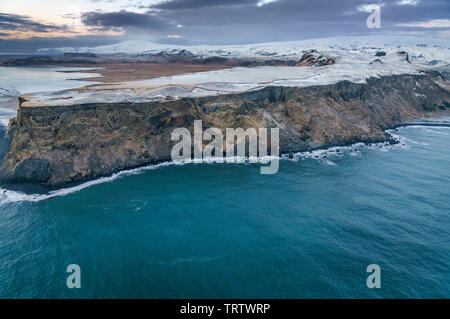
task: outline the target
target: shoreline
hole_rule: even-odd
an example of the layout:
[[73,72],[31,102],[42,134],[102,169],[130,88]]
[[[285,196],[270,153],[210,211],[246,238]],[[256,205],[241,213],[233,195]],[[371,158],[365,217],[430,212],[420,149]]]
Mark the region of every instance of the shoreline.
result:
[[[163,160],[145,164],[135,167],[123,170],[116,171],[109,175],[91,178],[85,180],[52,187],[45,186],[41,184],[26,183],[22,184],[0,184],[0,195],[4,195],[9,192],[13,192],[24,198],[18,201],[39,201],[66,195],[77,192],[95,185],[112,182],[123,177],[138,175],[147,171],[172,166],[179,166],[196,164],[203,165],[222,165],[226,164],[231,165],[239,165],[239,163],[217,163],[208,159],[204,159],[200,162],[195,162],[193,158],[189,160],[177,162],[170,160]],[[361,141],[357,141],[347,144],[335,145],[331,145],[324,147],[320,147],[305,151],[293,153],[281,153],[276,159],[280,160],[297,161],[303,158],[320,160],[329,157],[325,154],[321,159],[320,155],[312,155],[317,152],[335,151],[339,154],[344,154],[346,150],[351,149],[351,151],[358,149],[361,145],[366,148],[373,147],[381,147],[400,145],[402,142],[394,137],[389,131],[396,130],[400,128],[429,126],[427,127],[439,127],[450,128],[450,123],[434,123],[412,122],[398,125],[384,130],[388,137],[384,140],[367,142]],[[444,116],[450,116],[450,111],[435,117],[430,117],[431,121],[440,119]],[[264,158],[258,157],[258,163],[253,165],[265,165],[268,163],[263,163]],[[26,193],[25,189],[40,189],[43,191],[38,193],[31,191]],[[245,164],[248,164],[249,156],[245,156]],[[16,201],[8,201],[4,202],[0,202],[1,205]]]
[[[124,170],[118,170],[110,175],[93,178],[78,182],[65,184],[58,187],[47,187],[40,184],[0,184],[1,194],[6,195],[14,193],[17,197],[22,198],[17,200],[6,200],[0,203],[0,205],[7,204],[13,202],[28,201],[35,202],[52,198],[71,194],[96,185],[111,182],[117,179],[124,177],[136,175],[156,169],[172,166],[179,166],[196,164],[201,165],[240,165],[237,163],[216,163],[205,159],[198,163],[192,159],[187,161],[177,162],[167,160],[151,163],[136,167]],[[383,142],[371,142],[367,143],[359,142],[347,145],[336,145],[325,148],[319,148],[308,151],[295,153],[293,156],[304,155],[318,151],[325,151],[335,149],[344,150],[350,148],[356,148],[362,144],[366,147],[374,145],[381,147],[389,145],[396,145],[400,143],[399,141],[394,142],[394,140],[391,136],[389,139]],[[281,161],[286,160],[291,161],[295,159],[288,154],[281,154],[276,158]],[[39,193],[33,192],[26,193],[23,189],[32,189],[34,188],[46,188],[46,192]],[[258,164],[253,165],[265,165],[262,158],[258,157]],[[245,156],[245,160],[247,164],[248,156]]]
[[[268,87],[254,92],[197,98],[185,98],[178,100],[162,102],[122,103],[99,103],[35,107],[21,106],[17,117],[10,122],[7,134],[11,141],[11,146],[1,163],[2,181],[7,184],[32,183],[54,187],[58,187],[114,174],[121,171],[164,162],[170,159],[170,151],[173,144],[170,140],[170,135],[174,128],[184,127],[192,129],[194,119],[204,120],[205,127],[241,127],[245,129],[251,127],[280,127],[280,154],[290,154],[358,143],[375,143],[392,141],[385,131],[426,116],[438,114],[450,108],[450,93],[438,83],[443,79],[436,72],[419,75],[396,75],[368,79],[367,83],[361,84],[345,81],[330,85],[297,88],[287,87]],[[416,91],[416,95],[412,97],[410,91]]]

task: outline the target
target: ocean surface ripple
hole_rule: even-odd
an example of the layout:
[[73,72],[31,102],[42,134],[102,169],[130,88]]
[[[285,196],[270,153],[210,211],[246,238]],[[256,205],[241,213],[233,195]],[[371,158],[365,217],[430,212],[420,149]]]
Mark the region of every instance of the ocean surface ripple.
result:
[[[292,158],[284,157],[280,162],[280,172],[275,175],[260,175],[259,164],[227,164],[165,163],[122,172],[75,186],[40,194],[33,194],[3,187],[0,192],[0,298],[450,298],[450,201],[448,194],[450,183],[450,128],[418,126],[391,130],[399,144],[354,145],[347,147],[295,154]],[[70,264],[79,264],[82,270],[82,289],[67,289],[65,268]],[[382,289],[368,289],[366,267],[371,264],[380,264],[382,275]]]

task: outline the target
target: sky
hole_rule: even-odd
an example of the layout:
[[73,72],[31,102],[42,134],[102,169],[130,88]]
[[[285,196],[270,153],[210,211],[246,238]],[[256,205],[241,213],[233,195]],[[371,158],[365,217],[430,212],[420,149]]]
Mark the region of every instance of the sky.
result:
[[[0,0],[0,52],[30,53],[40,48],[68,46],[95,46],[115,43],[130,40],[146,40],[159,43],[182,44],[237,44],[294,40],[323,37],[382,34],[412,35],[440,37],[445,41],[450,41],[450,0],[146,0]],[[368,29],[366,21],[372,11],[368,9],[372,3],[381,6],[381,29]]]

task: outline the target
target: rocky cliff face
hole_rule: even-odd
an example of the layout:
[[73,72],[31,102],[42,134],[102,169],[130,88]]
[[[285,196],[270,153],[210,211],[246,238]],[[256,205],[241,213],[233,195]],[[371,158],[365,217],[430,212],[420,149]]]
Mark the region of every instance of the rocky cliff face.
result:
[[351,83],[346,81],[333,85],[302,88],[272,87],[247,93],[200,98],[188,98],[174,101],[141,103],[96,103],[79,105],[40,107],[20,107],[17,118],[11,120],[7,133],[11,142],[10,149],[1,162],[0,171],[1,180],[9,183],[30,182],[54,186],[110,174],[116,171],[170,159],[170,154],[173,143],[170,139],[174,128],[185,127],[192,131],[194,120],[203,120],[203,128],[218,127],[225,132],[225,128],[280,127],[280,147],[282,153],[302,151],[334,145],[344,145],[360,141],[365,142],[381,141],[387,138],[384,130],[433,111],[450,109],[450,94],[445,80],[437,73],[427,73],[420,75],[401,75],[368,79],[366,84]]
[[336,64],[334,59],[329,57],[325,57],[321,55],[315,50],[308,50],[308,51],[304,53],[304,54],[300,60],[296,65],[297,66],[324,66]]

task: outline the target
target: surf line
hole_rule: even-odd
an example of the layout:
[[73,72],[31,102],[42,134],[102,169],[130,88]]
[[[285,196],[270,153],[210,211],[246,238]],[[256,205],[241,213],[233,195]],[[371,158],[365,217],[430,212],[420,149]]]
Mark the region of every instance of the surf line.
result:
[[422,122],[412,122],[410,123],[405,123],[398,126],[401,127],[410,127],[419,126],[436,127],[450,127],[450,123],[440,123]]

